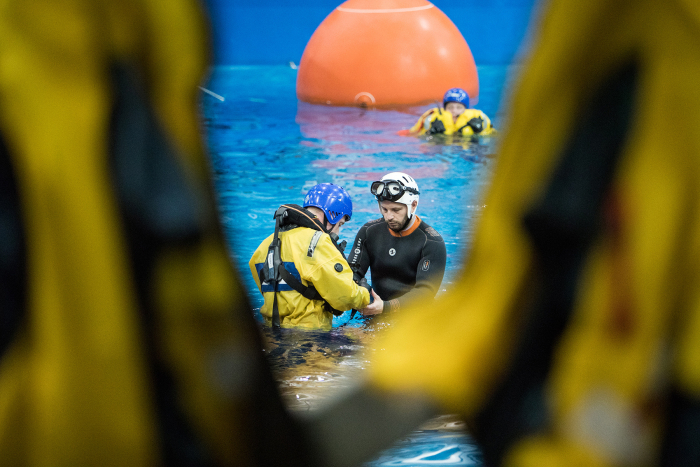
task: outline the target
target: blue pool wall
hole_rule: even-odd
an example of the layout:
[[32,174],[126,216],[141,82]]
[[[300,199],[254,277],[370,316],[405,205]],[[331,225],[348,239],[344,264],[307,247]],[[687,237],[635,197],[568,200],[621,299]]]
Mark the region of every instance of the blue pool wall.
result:
[[[308,41],[317,27],[334,8],[341,4],[343,0],[266,0],[262,1],[226,0],[204,0],[209,13],[212,30],[213,60],[215,65],[278,65],[299,62]],[[536,0],[436,0],[432,3],[443,11],[457,26],[469,45],[477,65],[496,65],[517,62],[527,50],[527,28],[536,5]]]

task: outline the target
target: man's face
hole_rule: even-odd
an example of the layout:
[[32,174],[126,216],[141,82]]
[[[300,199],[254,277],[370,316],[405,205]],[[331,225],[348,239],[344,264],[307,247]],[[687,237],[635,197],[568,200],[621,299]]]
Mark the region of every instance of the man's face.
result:
[[[347,220],[347,216],[343,216],[343,218],[337,222],[333,228],[331,229],[330,233],[334,233],[339,236],[341,229],[341,228]],[[326,226],[328,227],[330,224],[327,223]]]
[[408,207],[404,204],[385,200],[380,202],[380,211],[385,221],[391,230],[399,231],[405,225],[408,218]]
[[446,106],[445,105],[445,110],[452,114],[454,120],[465,111],[466,107],[462,103],[454,102],[448,102]]

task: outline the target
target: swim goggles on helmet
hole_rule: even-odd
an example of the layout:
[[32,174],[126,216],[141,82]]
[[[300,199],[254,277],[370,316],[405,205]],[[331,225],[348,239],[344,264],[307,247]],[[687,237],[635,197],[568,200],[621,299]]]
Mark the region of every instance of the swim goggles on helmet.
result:
[[404,186],[400,181],[386,180],[388,181],[376,181],[371,184],[371,193],[376,197],[378,201],[390,201],[394,202],[400,199],[406,191],[413,194],[418,195],[420,194],[418,190],[414,188]]

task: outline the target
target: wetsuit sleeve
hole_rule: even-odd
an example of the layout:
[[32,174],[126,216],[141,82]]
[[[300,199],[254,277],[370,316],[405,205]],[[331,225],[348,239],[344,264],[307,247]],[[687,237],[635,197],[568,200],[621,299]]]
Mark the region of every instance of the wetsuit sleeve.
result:
[[446,264],[446,248],[443,240],[440,237],[440,241],[428,240],[423,248],[423,254],[416,271],[416,282],[414,287],[408,292],[400,297],[390,300],[384,302],[383,312],[396,311],[407,306],[407,305],[421,300],[434,298],[438,291],[443,280]]
[[321,296],[335,309],[341,311],[364,308],[369,304],[370,298],[368,290],[357,285],[353,279],[353,273],[347,261],[332,243],[328,236],[324,235],[317,245],[315,254],[324,259],[303,278],[312,283]]
[[366,223],[359,230],[352,248],[348,256],[349,260],[349,264],[354,273],[354,280],[358,281],[365,276],[370,265],[370,261],[366,246],[367,232],[368,227]]

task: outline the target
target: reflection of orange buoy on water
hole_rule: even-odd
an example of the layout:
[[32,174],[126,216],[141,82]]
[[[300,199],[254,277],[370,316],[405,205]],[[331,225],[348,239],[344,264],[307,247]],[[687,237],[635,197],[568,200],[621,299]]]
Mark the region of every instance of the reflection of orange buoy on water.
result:
[[333,11],[319,26],[307,44],[298,68],[297,95],[301,101],[321,104],[378,106],[387,105],[416,105],[440,101],[447,88],[462,87],[469,93],[472,104],[478,101],[478,77],[473,57],[465,40],[457,28],[443,12],[426,0],[348,0]]

